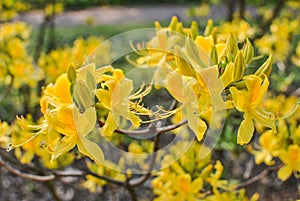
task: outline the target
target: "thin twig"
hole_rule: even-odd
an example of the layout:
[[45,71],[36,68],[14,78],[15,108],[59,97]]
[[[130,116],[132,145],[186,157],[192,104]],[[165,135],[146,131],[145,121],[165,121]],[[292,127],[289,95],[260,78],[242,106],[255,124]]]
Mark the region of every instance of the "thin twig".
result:
[[274,172],[281,168],[284,164],[282,163],[278,164],[277,166],[273,166],[266,169],[257,175],[252,177],[249,179],[234,187],[235,190],[238,190],[244,188],[253,184],[254,183],[255,183],[265,177],[273,172]]
[[24,173],[14,168],[8,164],[3,161],[1,155],[0,157],[0,166],[2,166],[6,169],[18,176],[22,177],[23,178],[29,179],[37,181],[43,181],[41,182],[49,181],[55,179],[55,176],[53,175],[47,175],[43,176],[30,174],[28,173]]
[[[145,129],[132,131],[130,130],[116,129],[114,132],[118,134],[133,135],[144,135],[156,133],[162,133],[170,131],[180,127],[186,124],[187,124],[187,119],[184,120],[176,124],[174,124],[167,126],[158,128],[154,125],[156,124],[150,124],[150,126]],[[102,121],[98,120],[98,123],[101,128],[104,124]]]
[[[270,168],[266,169],[257,175],[256,175],[245,181],[235,186],[232,187],[234,188],[226,189],[227,190],[223,189],[219,190],[220,193],[225,192],[237,190],[239,190],[243,188],[245,188],[253,184],[267,176],[273,172],[277,171],[279,169],[283,166],[283,163],[281,163],[276,166],[268,167]],[[213,194],[213,191],[211,190],[207,190],[206,192],[205,190],[205,195],[208,196]]]
[[132,177],[130,177],[126,174],[125,188],[127,189],[130,195],[131,199],[131,201],[137,201],[137,198],[136,193],[134,188],[135,187],[130,184],[131,178]]
[[54,174],[44,175],[36,175],[28,173],[21,172],[21,171],[15,168],[3,161],[1,155],[0,158],[0,166],[2,166],[6,169],[14,174],[23,178],[29,179],[32,180],[45,182],[43,181],[49,181],[53,180],[58,177],[68,177],[66,176],[75,177],[83,177],[87,175],[91,175],[98,178],[115,184],[121,186],[126,186],[123,181],[116,180],[109,177],[99,175],[92,172],[88,170],[80,170],[71,172],[67,171],[56,171],[52,173]]
[[160,137],[162,133],[159,133],[156,137],[154,142],[153,153],[154,154],[151,161],[148,171],[148,173],[144,174],[144,175],[137,179],[133,179],[130,181],[130,185],[134,187],[142,185],[142,184],[150,178],[151,174],[151,172],[155,164],[156,157],[157,155],[156,153],[159,147]]

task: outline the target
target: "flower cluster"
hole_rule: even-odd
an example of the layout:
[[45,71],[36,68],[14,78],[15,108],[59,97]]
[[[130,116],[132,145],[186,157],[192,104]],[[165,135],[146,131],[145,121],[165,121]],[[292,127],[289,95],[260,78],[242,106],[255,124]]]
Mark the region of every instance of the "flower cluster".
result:
[[[226,41],[223,40],[223,36],[219,36],[217,32],[213,27],[212,22],[209,22],[205,30],[205,36],[201,35],[194,35],[197,33],[195,21],[190,29],[182,29],[182,23],[178,22],[177,18],[173,17],[169,26],[163,29],[157,22],[158,34],[148,44],[149,52],[139,51],[142,56],[135,61],[139,65],[163,65],[168,69],[164,71],[164,77],[161,71],[155,79],[162,85],[165,85],[167,89],[176,100],[181,103],[187,112],[188,123],[189,127],[193,130],[198,140],[202,139],[208,125],[206,124],[211,122],[212,114],[212,109],[219,105],[220,109],[228,109],[235,108],[244,114],[244,119],[241,124],[238,133],[238,144],[246,144],[251,140],[254,130],[253,120],[260,123],[276,132],[275,125],[276,116],[272,113],[265,111],[261,106],[261,102],[268,88],[269,84],[268,77],[271,71],[272,65],[272,59],[271,55],[253,74],[245,74],[254,55],[254,50],[248,39],[241,50],[237,45],[237,36],[233,34],[229,34]],[[179,46],[176,39],[177,35],[173,32],[184,34],[190,37],[184,43],[182,47]],[[165,50],[172,50],[177,53],[176,55]],[[226,95],[225,100],[221,95],[224,91]],[[171,32],[168,37],[167,31]]]
[[[61,74],[65,73],[69,65],[69,64],[73,63],[76,68],[82,66],[86,58],[92,54],[93,50],[97,48],[97,46],[104,41],[100,38],[92,36],[90,38],[84,39],[80,37],[75,40],[72,47],[66,46],[63,48],[59,48],[48,53],[42,53],[38,61],[39,67],[45,72],[46,76],[46,83],[50,83],[56,80]],[[102,55],[106,55],[110,48],[107,42],[107,47],[101,50]],[[103,60],[108,59],[103,57],[102,57]],[[101,57],[101,53],[97,56]]]
[[250,153],[254,154],[256,164],[264,163],[269,166],[274,165],[275,163],[275,158],[277,158],[283,163],[283,167],[280,168],[278,172],[278,178],[284,181],[288,179],[293,173],[298,179],[300,171],[300,146],[299,148],[300,139],[299,114],[299,108],[294,106],[298,105],[297,104],[297,99],[292,96],[288,98],[281,96],[276,98],[268,99],[265,103],[266,107],[273,110],[278,112],[280,116],[287,116],[278,120],[277,128],[278,132],[276,134],[271,130],[265,130],[259,127],[258,126],[258,130],[263,134],[260,134],[258,144],[253,145],[255,147],[249,146]]
[[[201,199],[209,201],[214,200],[248,200],[243,193],[244,189],[234,192],[235,185],[222,177],[224,167],[220,161],[216,161],[214,165],[211,159],[210,148],[195,142],[185,154],[177,161],[170,166],[157,173],[156,177],[152,181],[153,190],[157,197],[153,200],[157,201],[170,200],[182,201],[180,200],[192,201]],[[174,146],[170,155],[166,155],[163,162],[166,162],[176,155],[176,150],[184,147],[186,142],[182,141]],[[258,200],[258,195],[254,194],[250,201]],[[208,193],[207,189],[211,189],[211,193]]]
[[20,88],[23,84],[27,84],[31,86],[36,86],[37,81],[41,79],[43,75],[41,71],[33,65],[32,58],[28,53],[26,49],[30,32],[29,27],[25,23],[21,22],[15,22],[13,23],[4,23],[0,25],[0,46],[1,50],[0,73],[1,84],[9,85],[13,85],[14,88]]

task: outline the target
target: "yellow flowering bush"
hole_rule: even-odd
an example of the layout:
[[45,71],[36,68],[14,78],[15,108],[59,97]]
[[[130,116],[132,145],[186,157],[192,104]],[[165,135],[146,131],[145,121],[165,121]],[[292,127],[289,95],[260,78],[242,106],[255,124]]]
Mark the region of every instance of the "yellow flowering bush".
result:
[[[76,68],[79,68],[84,62],[86,57],[90,55],[95,48],[103,41],[103,39],[92,36],[90,38],[84,39],[80,37],[75,40],[72,47],[66,46],[64,48],[60,48],[52,51],[47,54],[43,52],[38,61],[38,65],[44,71],[47,76],[46,78],[47,83],[50,83],[56,80],[61,74],[65,73],[70,63],[73,63]],[[104,56],[109,50],[109,43],[106,48],[102,50]]]
[[[299,99],[296,91],[291,95],[286,91],[287,96],[278,95],[272,82],[272,68],[279,72],[286,62],[299,63],[299,42],[291,45],[292,37],[299,33],[297,19],[290,20],[284,13],[279,17],[273,20],[270,26],[270,32],[259,36],[260,29],[245,20],[236,18],[230,22],[222,22],[219,26],[209,19],[202,33],[197,22],[193,21],[188,29],[174,16],[168,26],[162,26],[159,22],[155,22],[154,36],[144,41],[126,40],[132,52],[128,55],[122,55],[133,67],[130,71],[117,62],[116,53],[110,50],[122,49],[123,43],[108,43],[97,37],[77,38],[72,45],[42,53],[35,64],[26,49],[29,39],[29,29],[26,24],[18,22],[0,24],[0,89],[13,89],[12,94],[23,95],[26,106],[13,122],[0,121],[0,147],[12,152],[0,154],[0,164],[12,172],[24,177],[40,181],[50,181],[62,177],[82,177],[81,186],[93,193],[103,192],[105,186],[116,185],[127,189],[132,200],[138,200],[134,189],[149,180],[154,201],[167,200],[185,201],[206,200],[259,200],[259,193],[247,194],[247,187],[274,171],[282,183],[292,177],[299,178],[300,170],[300,152]],[[223,147],[222,143],[231,143],[223,140],[229,133],[234,149],[253,156],[256,165],[265,164],[265,171],[244,181],[241,176],[236,178],[227,175],[230,170],[223,155],[214,150],[214,146]],[[32,168],[26,173],[15,170],[17,164]],[[17,163],[9,166],[4,159],[11,157],[17,158]],[[297,77],[292,78],[285,89],[294,89],[291,83],[297,83]],[[45,12],[50,15],[54,9],[61,10],[59,6],[55,8],[48,6]],[[155,100],[165,94],[167,105]],[[1,101],[7,97],[5,90],[0,96]],[[144,71],[151,72],[145,76],[138,74]],[[35,167],[45,169],[37,172]],[[229,150],[218,151],[228,154]],[[74,168],[72,173],[67,167]],[[291,67],[286,71],[292,73]],[[40,93],[39,87],[44,84]]]

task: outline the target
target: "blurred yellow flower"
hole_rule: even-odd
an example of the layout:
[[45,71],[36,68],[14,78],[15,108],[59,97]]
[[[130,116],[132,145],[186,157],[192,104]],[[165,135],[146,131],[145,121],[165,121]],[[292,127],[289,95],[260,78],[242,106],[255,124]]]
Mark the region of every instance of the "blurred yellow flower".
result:
[[277,136],[270,130],[266,130],[259,138],[259,142],[260,148],[259,150],[251,150],[251,153],[253,153],[255,157],[255,163],[258,164],[262,163],[263,162],[267,165],[272,165],[276,162],[272,158],[278,156],[279,152],[280,146]]
[[227,36],[230,34],[232,34],[237,37],[238,41],[241,42],[245,41],[246,38],[251,38],[255,35],[255,31],[256,31],[254,26],[249,26],[251,25],[247,22],[243,20],[236,18],[234,20],[230,22],[226,22],[222,24],[221,25],[218,31],[219,32],[217,42],[218,40],[218,43],[226,40]]
[[278,174],[278,178],[279,178],[283,181],[287,180],[292,174],[294,171],[295,175],[295,176],[299,176],[300,170],[300,149],[299,145],[295,144],[293,145],[289,145],[287,149],[288,150],[280,150],[279,156],[280,160],[284,163],[284,166],[279,169]]

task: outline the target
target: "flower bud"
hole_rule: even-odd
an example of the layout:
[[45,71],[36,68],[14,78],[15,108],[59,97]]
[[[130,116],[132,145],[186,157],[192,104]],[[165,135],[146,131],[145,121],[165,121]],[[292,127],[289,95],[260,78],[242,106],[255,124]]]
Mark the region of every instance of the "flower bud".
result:
[[261,66],[255,73],[255,75],[257,75],[261,77],[264,73],[265,76],[269,76],[270,72],[271,74],[272,66],[272,55],[269,56],[269,57]]
[[226,49],[227,55],[231,55],[236,56],[236,54],[238,50],[237,40],[235,36],[232,34],[231,33],[228,39],[227,38]]
[[169,29],[170,27],[171,31],[175,31],[177,27],[178,22],[178,18],[175,16],[173,16],[169,25]]
[[213,29],[213,20],[209,19],[205,28],[203,36],[207,36],[211,34]]
[[213,64],[217,65],[218,63],[218,55],[216,47],[213,45],[210,52],[210,57],[213,63]]
[[177,22],[176,30],[175,31],[181,34],[184,34],[183,27],[183,25],[180,21],[178,24]]
[[154,25],[156,29],[161,29],[162,27],[160,23],[158,22],[160,21],[156,21],[155,20]]
[[244,48],[245,62],[246,64],[250,64],[252,60],[254,55],[254,51],[253,47],[251,43],[248,39],[247,37],[246,41],[245,50]]
[[76,79],[76,72],[74,64],[73,63],[69,65],[67,72],[68,79],[70,83],[74,83],[74,82]]
[[234,81],[237,81],[242,79],[244,73],[245,67],[245,61],[244,57],[243,52],[242,50],[239,50],[235,58],[234,65]]
[[198,23],[195,21],[193,21],[191,25],[191,36],[194,40],[197,36],[198,34]]

